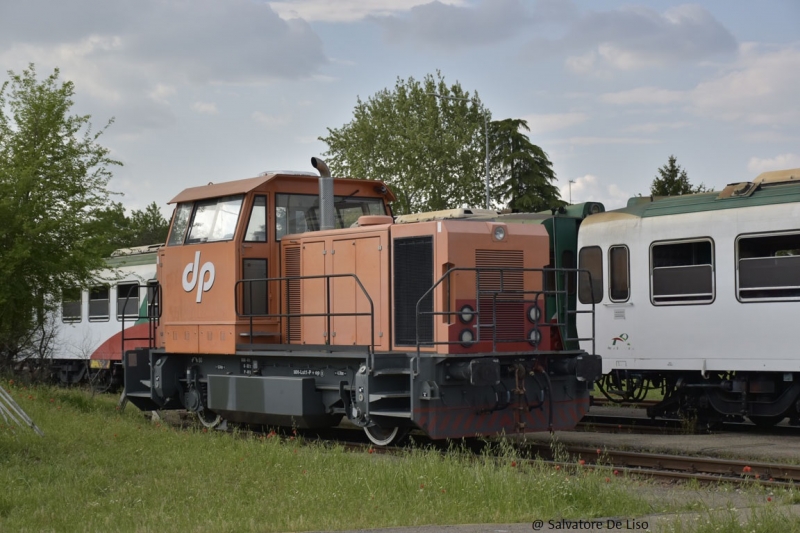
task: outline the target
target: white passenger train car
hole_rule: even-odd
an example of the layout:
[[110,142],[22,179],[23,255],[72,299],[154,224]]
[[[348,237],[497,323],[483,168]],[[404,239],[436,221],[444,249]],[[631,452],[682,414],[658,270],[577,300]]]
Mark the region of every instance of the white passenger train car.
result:
[[[663,387],[666,397],[650,414],[692,411],[708,419],[746,416],[758,424],[771,425],[787,416],[798,418],[800,391],[800,332],[796,314],[800,309],[800,169],[765,173],[752,182],[731,184],[722,191],[657,199],[633,197],[627,207],[586,218],[579,233],[579,267],[592,273],[579,278],[579,309],[588,309],[594,301],[597,353],[603,357],[604,387],[610,397],[641,400],[648,386]],[[592,329],[591,314],[577,314],[580,336],[588,336]]]
[[51,368],[54,375],[61,383],[68,384],[76,383],[86,378],[90,372],[99,370],[105,383],[122,385],[121,366],[123,348],[123,326],[125,330],[125,350],[148,345],[152,327],[147,315],[159,312],[157,308],[158,299],[156,277],[157,252],[161,244],[116,250],[106,262],[107,268],[96,273],[94,285],[87,289],[76,289],[64,292],[61,305],[55,320],[56,332]]

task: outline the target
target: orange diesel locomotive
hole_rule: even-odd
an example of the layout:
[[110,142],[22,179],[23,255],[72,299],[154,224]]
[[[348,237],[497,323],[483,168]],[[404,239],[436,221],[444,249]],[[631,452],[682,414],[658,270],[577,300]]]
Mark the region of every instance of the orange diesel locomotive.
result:
[[177,204],[167,243],[159,252],[157,275],[161,293],[160,322],[150,346],[125,353],[125,395],[141,409],[186,409],[196,413],[204,424],[212,427],[222,421],[303,427],[334,426],[345,417],[364,429],[374,444],[387,445],[416,427],[434,439],[573,428],[589,408],[589,385],[600,373],[600,357],[567,347],[577,345],[557,317],[572,316],[573,310],[554,309],[552,302],[562,302],[572,270],[550,268],[549,238],[543,225],[509,224],[483,219],[445,219],[395,224],[389,205],[395,196],[378,181],[332,178],[323,160],[311,158],[321,177],[303,173],[269,172],[255,178],[186,189],[171,201]]

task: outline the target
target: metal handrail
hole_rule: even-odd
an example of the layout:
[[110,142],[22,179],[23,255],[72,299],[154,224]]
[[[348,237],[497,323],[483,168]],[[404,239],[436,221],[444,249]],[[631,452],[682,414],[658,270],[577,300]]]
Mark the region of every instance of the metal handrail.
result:
[[[246,279],[237,281],[234,288],[235,310],[238,318],[248,318],[249,325],[250,344],[253,344],[253,318],[277,318],[281,320],[280,329],[284,329],[284,319],[308,317],[326,317],[326,345],[332,345],[331,322],[331,317],[351,317],[370,316],[370,343],[368,350],[370,357],[370,369],[374,366],[375,327],[374,304],[372,299],[357,275],[350,273],[344,274],[335,274]],[[249,291],[251,306],[253,301],[252,292],[253,284],[259,282],[267,284],[267,294],[269,294],[270,283],[279,282],[279,295],[285,281],[287,289],[286,293],[288,299],[288,283],[291,282],[314,279],[325,279],[325,313],[283,313],[283,302],[280,298],[279,313],[270,313],[268,307],[266,313],[247,313],[242,309],[244,297],[244,285],[249,283]],[[355,282],[369,303],[369,312],[335,313],[331,312],[331,302],[330,281],[334,278],[353,278]],[[242,292],[241,302],[239,296]]]
[[[155,348],[156,331],[159,326],[162,308],[161,301],[161,287],[159,283],[153,284],[138,285],[137,301],[142,288],[144,288],[147,301],[146,308],[148,313],[142,317],[141,312],[141,305],[137,309],[137,314],[135,317],[124,314],[131,298],[129,293],[124,299],[124,303],[122,307],[123,312],[120,316],[121,326],[121,353],[124,358],[126,341],[144,340],[148,341],[148,348]],[[126,320],[133,320],[134,323],[141,319],[148,319],[148,337],[136,337],[126,336]],[[154,308],[157,308],[157,313],[152,312]],[[120,302],[119,297],[116,302]]]
[[[449,311],[437,311],[432,307],[432,311],[422,311],[420,307],[423,301],[430,296],[433,303],[432,292],[447,279],[447,305],[450,306],[450,277],[453,272],[476,272],[476,310],[476,338],[471,343],[481,342],[481,327],[492,327],[492,353],[497,353],[497,343],[511,343],[528,342],[529,338],[497,340],[497,298],[501,295],[534,295],[534,299],[502,300],[500,301],[524,304],[539,304],[542,297],[568,295],[567,283],[563,283],[564,289],[558,289],[558,282],[555,289],[546,290],[546,275],[550,273],[558,274],[585,273],[589,278],[589,290],[594,290],[589,270],[577,268],[527,268],[505,267],[453,267],[444,273],[416,302],[416,343],[417,355],[420,354],[422,346],[462,344],[460,341],[440,341],[420,342],[420,320],[422,316],[459,316],[461,310]],[[525,290],[504,289],[505,273],[518,273],[522,272],[541,273],[543,290]],[[573,310],[567,309],[565,314],[592,313],[592,338],[573,338],[565,336],[562,341],[592,341],[592,353],[596,354],[595,335],[595,303],[591,302],[591,310]],[[500,288],[495,290],[480,290],[480,273],[496,272],[500,273]],[[485,324],[480,322],[481,313],[480,308],[482,298],[492,297],[492,322]],[[556,327],[568,324],[559,322],[551,323],[546,320],[533,323],[538,327]],[[543,305],[541,311],[544,316],[545,310]]]

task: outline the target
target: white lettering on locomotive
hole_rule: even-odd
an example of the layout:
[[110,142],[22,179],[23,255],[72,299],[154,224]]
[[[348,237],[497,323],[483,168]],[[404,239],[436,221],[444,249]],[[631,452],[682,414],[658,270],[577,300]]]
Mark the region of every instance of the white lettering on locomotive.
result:
[[[210,290],[213,285],[215,278],[215,268],[212,262],[206,262],[200,268],[200,251],[196,251],[195,258],[193,263],[188,263],[185,268],[183,273],[182,282],[183,287],[186,292],[191,292],[197,285],[197,291],[196,302],[201,303],[202,297],[202,293]],[[207,273],[209,274],[206,280]],[[191,275],[191,281],[189,278]]]

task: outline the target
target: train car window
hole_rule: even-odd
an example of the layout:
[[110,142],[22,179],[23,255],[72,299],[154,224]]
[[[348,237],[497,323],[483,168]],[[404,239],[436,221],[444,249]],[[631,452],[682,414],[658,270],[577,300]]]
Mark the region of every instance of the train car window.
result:
[[109,298],[110,290],[108,286],[98,286],[96,287],[92,287],[89,291],[89,312],[88,317],[89,321],[105,321],[109,320]]
[[176,210],[172,227],[168,241],[168,246],[180,245],[183,244],[186,231],[192,211],[193,203],[180,203]]
[[603,297],[603,280],[602,251],[600,247],[594,246],[582,248],[579,252],[578,260],[579,264],[578,268],[582,270],[588,270],[588,274],[585,272],[579,272],[578,294],[580,302],[584,304],[597,303],[601,302]]
[[248,223],[247,229],[244,240],[247,242],[267,242],[267,201],[266,196],[259,195],[255,196]]
[[185,243],[187,244],[224,241],[233,239],[241,208],[243,195],[237,195],[207,200],[197,201]]
[[611,301],[620,302],[628,300],[630,295],[629,264],[629,251],[627,246],[611,246],[609,249],[609,274],[610,280],[609,295]]
[[[275,200],[276,240],[280,240],[286,234],[300,233],[319,230],[319,195],[297,194],[276,194]],[[334,196],[334,228],[350,227],[361,215],[383,215],[387,213],[382,198],[368,198],[353,196]]]
[[62,321],[66,323],[76,323],[81,321],[82,317],[82,290],[76,287],[64,289],[62,293]]
[[783,234],[740,236],[736,242],[737,266],[737,294],[740,301],[747,302],[791,299],[796,300],[800,299],[800,233],[785,233]]
[[651,244],[651,300],[654,305],[704,304],[711,303],[714,299],[715,289],[714,284],[713,243],[709,240],[656,243]]
[[121,284],[117,284],[117,319],[128,318],[139,318],[139,285],[135,283],[131,284]]

